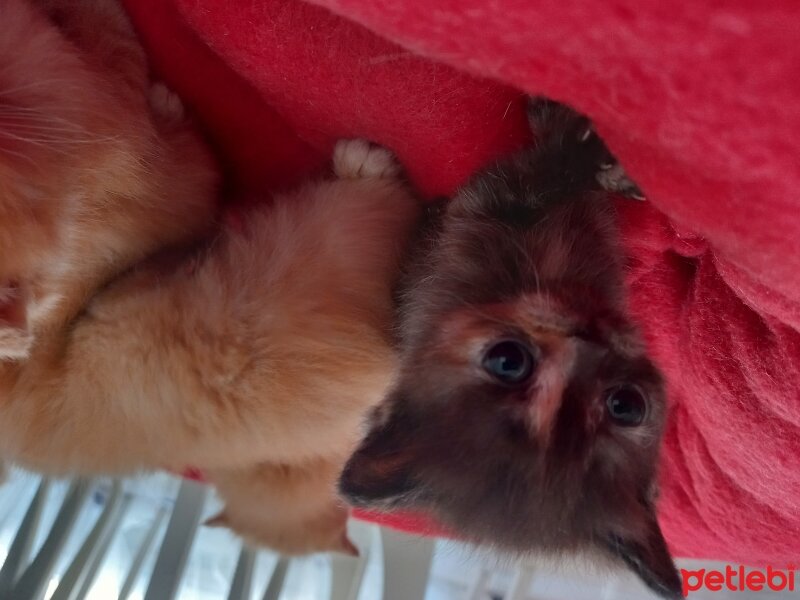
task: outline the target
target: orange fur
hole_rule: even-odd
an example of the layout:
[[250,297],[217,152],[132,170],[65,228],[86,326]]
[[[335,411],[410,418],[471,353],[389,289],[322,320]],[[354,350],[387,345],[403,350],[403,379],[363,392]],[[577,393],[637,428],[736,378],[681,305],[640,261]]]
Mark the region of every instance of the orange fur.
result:
[[[202,252],[170,266],[158,261],[143,265],[96,296],[68,333],[37,345],[25,365],[0,364],[0,453],[35,469],[51,472],[123,473],[138,469],[162,467],[179,470],[191,465],[207,471],[232,497],[228,517],[239,532],[290,552],[333,548],[331,534],[342,532],[346,515],[335,496],[333,475],[358,440],[364,413],[381,399],[395,372],[395,356],[390,344],[393,290],[406,240],[419,215],[418,203],[396,175],[397,169],[391,155],[357,140],[338,145],[333,163],[340,178],[310,184],[274,199],[273,206],[257,208],[238,226],[227,227]],[[264,518],[280,521],[279,505],[298,527],[280,531],[252,520],[258,510],[242,505],[240,489],[251,489],[259,473],[276,485],[298,485],[298,489],[272,489],[275,498],[253,498],[271,506]],[[306,506],[291,499],[307,493]]]
[[211,224],[215,208],[217,174],[208,151],[161,87],[152,94],[145,56],[121,7],[115,0],[0,0],[0,245],[0,359],[24,359],[37,337],[60,330],[84,305],[93,292],[104,282],[160,247],[194,238]]
[[318,459],[297,465],[287,465],[264,463],[250,467],[226,470],[211,470],[205,474],[225,501],[225,509],[206,524],[214,526],[226,526],[241,534],[243,538],[252,543],[280,549],[284,554],[302,554],[327,550],[350,554],[357,553],[346,534],[347,508],[335,492],[337,478],[344,463],[345,456],[337,459]]

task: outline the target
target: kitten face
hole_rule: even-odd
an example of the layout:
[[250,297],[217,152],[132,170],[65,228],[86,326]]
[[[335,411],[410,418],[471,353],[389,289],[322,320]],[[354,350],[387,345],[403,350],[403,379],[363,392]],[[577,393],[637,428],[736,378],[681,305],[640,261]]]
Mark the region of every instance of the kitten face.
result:
[[529,549],[532,540],[547,546],[569,546],[578,541],[629,528],[629,516],[647,507],[664,414],[662,381],[651,362],[636,350],[637,344],[614,331],[585,337],[590,324],[551,313],[553,299],[531,294],[510,303],[461,308],[447,316],[428,341],[407,354],[404,374],[377,416],[373,430],[345,473],[342,486],[356,504],[398,506],[430,505],[441,508],[441,516],[459,530],[513,549]]
[[209,152],[187,119],[177,116],[174,106],[164,106],[164,93],[153,95],[144,53],[120,3],[114,0],[41,0],[0,0],[0,239],[0,361],[25,359],[37,337],[51,333],[73,318],[99,286],[157,248],[193,239],[210,227],[216,206],[217,171]]
[[642,560],[626,547],[639,547],[658,557],[638,572],[659,586],[672,584],[673,566],[655,520],[651,500],[665,408],[663,383],[657,370],[643,354],[635,334],[622,331],[607,320],[622,319],[618,314],[594,321],[564,316],[556,298],[534,292],[507,303],[464,307],[449,314],[430,333],[430,338],[406,354],[404,372],[392,393],[376,413],[370,434],[350,461],[341,479],[341,490],[354,505],[388,508],[424,508],[463,535],[513,551],[608,549],[627,560]]
[[564,177],[589,158],[568,156],[564,137],[556,130],[557,145],[521,155],[476,178],[450,202],[422,240],[420,255],[413,259],[401,297],[402,373],[392,392],[374,414],[369,433],[340,476],[340,491],[354,505],[371,508],[413,508],[427,511],[460,535],[515,552],[597,551],[625,562],[653,589],[666,597],[680,597],[680,584],[653,510],[655,475],[666,410],[664,384],[625,312],[620,253],[617,244],[609,196],[573,185],[579,178]]
[[63,193],[64,183],[79,164],[75,155],[80,146],[69,143],[69,137],[88,137],[79,120],[85,113],[73,96],[81,96],[66,83],[76,78],[76,88],[87,82],[75,53],[34,8],[16,0],[7,0],[0,4],[3,20],[0,30],[0,223],[0,358],[25,356],[32,339],[28,327],[28,305],[34,293],[26,280],[38,277],[44,263],[56,261],[56,256],[48,251],[52,246],[60,249],[61,233],[57,223],[68,218],[75,199]]

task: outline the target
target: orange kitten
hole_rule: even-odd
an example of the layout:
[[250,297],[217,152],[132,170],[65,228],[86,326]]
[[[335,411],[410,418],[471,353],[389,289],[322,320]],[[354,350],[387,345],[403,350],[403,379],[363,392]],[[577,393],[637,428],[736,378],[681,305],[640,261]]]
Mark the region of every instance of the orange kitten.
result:
[[[179,471],[191,465],[208,473],[233,500],[225,518],[240,532],[289,552],[341,547],[346,512],[339,505],[334,489],[335,473],[358,440],[364,412],[381,399],[393,377],[396,359],[390,344],[392,293],[406,241],[419,216],[419,204],[403,182],[391,153],[358,140],[338,143],[333,161],[338,178],[305,185],[246,215],[240,226],[227,226],[204,251],[170,263],[150,261],[97,295],[66,335],[37,345],[25,365],[0,364],[0,454],[31,468],[48,472],[119,473],[158,467]],[[266,494],[270,482],[285,486],[257,498],[271,509],[262,517],[278,522],[283,514],[298,527],[280,531],[252,521],[258,511],[242,504],[243,489]],[[307,504],[301,506],[295,499],[308,494]]]
[[60,330],[83,306],[99,285],[160,247],[194,238],[208,228],[215,210],[217,175],[209,153],[182,115],[180,103],[161,86],[151,87],[144,53],[122,8],[115,0],[0,0],[0,239],[0,360],[25,358],[37,336]]
[[225,526],[234,530],[250,543],[280,549],[283,554],[300,554],[329,550],[357,556],[359,552],[346,535],[348,510],[336,493],[336,482],[347,456],[334,458],[321,458],[293,465],[264,463],[244,468],[207,471],[205,475],[225,502],[224,510],[205,524],[215,526]]

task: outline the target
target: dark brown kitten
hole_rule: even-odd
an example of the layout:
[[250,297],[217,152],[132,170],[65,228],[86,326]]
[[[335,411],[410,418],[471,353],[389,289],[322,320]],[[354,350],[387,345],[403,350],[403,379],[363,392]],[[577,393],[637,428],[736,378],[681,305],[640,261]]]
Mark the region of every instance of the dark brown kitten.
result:
[[654,513],[655,477],[666,408],[663,379],[646,354],[638,332],[626,314],[621,257],[609,188],[635,195],[638,191],[613,164],[613,159],[586,119],[551,101],[533,101],[529,113],[537,144],[478,175],[448,203],[434,210],[401,292],[401,375],[390,395],[374,414],[370,433],[350,460],[340,480],[340,490],[355,506],[424,509],[465,537],[516,552],[598,551],[623,561],[655,591],[670,599],[680,597],[681,585]]

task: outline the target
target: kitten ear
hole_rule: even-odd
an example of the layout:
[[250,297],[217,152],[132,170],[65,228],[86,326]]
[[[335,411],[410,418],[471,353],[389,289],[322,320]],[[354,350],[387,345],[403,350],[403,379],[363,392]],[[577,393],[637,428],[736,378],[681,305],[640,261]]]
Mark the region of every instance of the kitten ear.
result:
[[360,555],[360,550],[350,539],[346,532],[343,532],[336,545],[332,549],[333,551],[338,552],[350,557],[358,558]]
[[209,518],[203,522],[204,526],[215,528],[222,527],[229,527],[229,521],[224,511],[223,511]]
[[664,598],[675,599],[683,599],[682,582],[670,554],[665,540],[659,526],[653,509],[650,506],[647,510],[647,517],[642,532],[636,536],[627,535],[623,536],[612,534],[603,540],[605,547],[614,557],[622,560],[633,572],[637,574],[649,588]]
[[412,476],[415,453],[409,439],[413,432],[403,418],[395,414],[391,414],[374,426],[360,446],[348,461],[339,479],[339,492],[354,506],[371,507],[390,504],[395,505],[405,496],[414,490],[416,483]]

